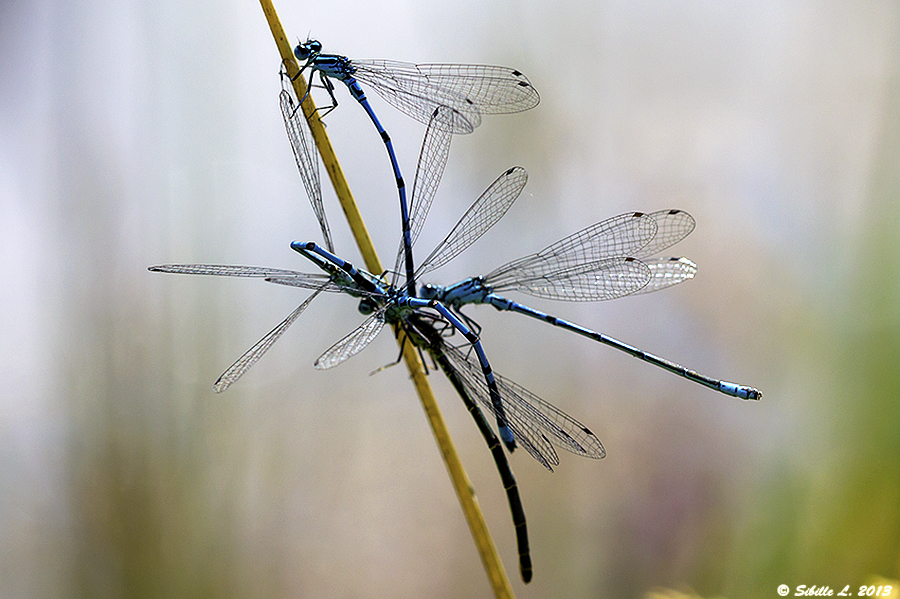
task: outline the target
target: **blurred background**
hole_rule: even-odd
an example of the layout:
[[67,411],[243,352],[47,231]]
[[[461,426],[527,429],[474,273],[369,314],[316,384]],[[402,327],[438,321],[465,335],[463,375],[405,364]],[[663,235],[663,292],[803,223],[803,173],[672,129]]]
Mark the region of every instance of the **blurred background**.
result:
[[[696,216],[697,230],[674,250],[699,263],[697,278],[668,291],[598,304],[528,303],[713,376],[758,387],[766,394],[760,403],[728,398],[593,342],[531,320],[477,306],[468,312],[484,326],[483,341],[496,369],[587,424],[603,440],[609,455],[599,462],[565,454],[552,474],[521,451],[511,457],[529,521],[536,578],[527,588],[518,579],[514,534],[503,491],[484,442],[442,374],[430,377],[517,594],[522,597],[643,597],[654,589],[676,589],[706,597],[774,597],[777,584],[851,587],[900,576],[900,280],[895,257],[900,254],[900,5],[893,1],[619,2],[336,2],[277,2],[276,8],[291,39],[318,38],[329,51],[360,58],[503,64],[523,70],[543,96],[537,109],[489,119],[473,135],[455,138],[447,171],[418,247],[427,252],[498,173],[515,164],[531,173],[525,193],[493,231],[431,279],[442,284],[488,271],[594,222],[623,212],[678,207]],[[368,373],[396,358],[397,347],[387,332],[356,358],[326,373],[311,368],[318,355],[362,320],[353,300],[321,295],[259,363],[222,396],[211,390],[217,376],[306,297],[305,292],[258,281],[149,273],[149,264],[191,262],[307,269],[288,242],[320,237],[286,139],[277,100],[279,57],[259,4],[252,2],[11,2],[0,4],[0,376],[0,594],[4,597],[489,597],[491,591],[405,368]],[[330,135],[383,262],[391,261],[399,236],[396,194],[383,146],[364,113],[339,86],[340,107],[326,118]],[[423,128],[370,94],[411,181]],[[323,173],[326,205],[340,252],[359,263],[358,253]]]

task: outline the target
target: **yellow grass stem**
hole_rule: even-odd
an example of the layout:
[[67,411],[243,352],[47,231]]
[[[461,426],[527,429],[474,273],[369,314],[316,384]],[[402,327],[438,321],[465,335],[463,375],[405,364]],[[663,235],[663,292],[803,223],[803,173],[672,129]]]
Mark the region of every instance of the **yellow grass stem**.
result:
[[[409,342],[403,345],[403,357],[408,369],[435,437],[496,597],[501,598],[514,598],[509,581],[485,522],[473,489],[458,457],[427,378],[424,367],[415,348]],[[274,8],[270,0],[260,0],[285,68],[292,79],[297,97],[306,99],[302,104],[304,114],[308,120],[312,134],[368,271],[374,273],[380,273],[384,270],[376,253],[363,221],[311,97],[307,95],[307,85],[294,58],[291,45],[287,39]]]

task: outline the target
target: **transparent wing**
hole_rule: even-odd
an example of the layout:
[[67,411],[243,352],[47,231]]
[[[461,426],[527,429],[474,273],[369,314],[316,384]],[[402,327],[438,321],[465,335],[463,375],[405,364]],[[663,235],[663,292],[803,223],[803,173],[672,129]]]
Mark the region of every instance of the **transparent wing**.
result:
[[658,257],[659,253],[671,247],[689,235],[695,227],[695,220],[689,213],[676,209],[667,209],[648,214],[657,222],[658,229],[656,235],[642,248],[633,255],[648,265],[651,271],[651,278],[646,286],[634,293],[639,294],[653,292],[667,288],[692,278],[697,273],[697,265],[692,261],[684,257]]
[[[552,471],[554,466],[559,465],[559,458],[551,442],[538,428],[520,420],[504,405],[504,411],[503,418],[513,434],[516,443],[525,450],[548,470]],[[481,405],[496,417],[497,411],[490,397],[490,393],[479,363],[470,361],[462,352],[445,345],[443,351],[457,372],[469,396],[477,399]],[[495,379],[499,385],[499,379],[494,372]]]
[[472,205],[456,224],[447,236],[422,263],[416,274],[417,278],[442,266],[466,249],[495,224],[505,213],[521,193],[527,181],[527,172],[521,167],[512,167],[495,180],[487,189]]
[[655,236],[658,228],[657,221],[650,216],[639,212],[633,212],[610,218],[585,228],[554,243],[538,252],[518,259],[499,267],[484,277],[485,284],[495,288],[512,288],[519,279],[530,280],[583,265],[601,262],[609,258],[631,256],[641,248],[646,246]]
[[183,264],[153,265],[147,269],[154,272],[219,276],[227,276],[251,278],[290,277],[307,282],[305,288],[317,288],[329,280],[329,276],[322,274],[309,274],[296,271],[264,267],[233,265]]
[[651,275],[647,285],[633,292],[633,294],[641,294],[661,290],[675,285],[691,278],[697,273],[697,267],[695,263],[684,257],[673,257],[669,258],[646,259],[642,260],[650,270]]
[[577,301],[599,301],[613,299],[632,294],[646,287],[653,275],[650,267],[639,260],[627,257],[616,257],[546,272],[541,269],[519,271],[517,278],[506,277],[504,283],[490,286],[495,291],[515,290],[535,296],[554,300]]
[[318,289],[313,293],[278,325],[262,338],[248,350],[221,375],[214,385],[214,392],[219,393],[224,391],[241,377],[248,369],[254,365],[283,334],[291,324],[295,321],[311,302],[323,289]]
[[[504,411],[504,417],[514,434],[516,441],[531,455],[549,470],[560,462],[558,456],[553,448],[553,444],[576,454],[594,458],[605,457],[605,451],[600,441],[587,427],[521,386],[495,373]],[[460,349],[445,345],[442,350],[458,371],[470,395],[477,397],[483,406],[496,416],[496,412],[490,398],[490,394],[479,363],[474,356],[467,357]]]
[[[381,294],[370,293],[359,288],[348,276],[348,282],[340,282],[333,280],[327,281],[322,287],[323,291],[336,292],[340,292],[345,293],[354,297],[376,297],[380,298]],[[279,285],[303,288],[314,288],[311,283],[306,277],[325,277],[325,275],[305,275],[304,277],[290,276],[267,277],[265,281]]]
[[632,253],[626,254],[640,259],[656,257],[661,252],[682,240],[695,229],[695,220],[689,213],[676,209],[668,209],[647,214],[658,224],[656,234],[640,249]]
[[[449,156],[451,133],[437,124],[447,121],[451,114],[451,110],[440,105],[434,112],[428,124],[419,156],[416,173],[410,198],[409,217],[411,236],[411,245],[415,244],[433,201]],[[404,259],[404,244],[402,238],[396,259],[394,273],[401,273]]]
[[315,369],[326,369],[334,367],[358,353],[371,343],[385,325],[385,310],[381,309],[370,316],[362,324],[323,353],[314,364]]
[[518,384],[500,375],[496,375],[501,394],[507,398],[504,406],[515,404],[517,408],[509,411],[522,414],[522,419],[528,418],[549,434],[555,445],[574,454],[601,460],[606,454],[604,447],[594,433],[583,424]]
[[385,60],[351,60],[355,76],[359,80],[368,84],[392,106],[426,125],[435,108],[440,105],[453,108],[466,118],[447,122],[452,133],[469,133],[480,124],[482,114],[514,113],[532,108],[539,103],[539,95],[525,75],[514,69],[500,66],[453,64],[417,64]]
[[294,99],[293,90],[283,89],[280,94],[279,98],[287,135],[291,144],[300,176],[308,195],[310,203],[321,228],[325,245],[329,251],[334,252],[334,247],[324,209],[321,191],[318,164],[309,126],[304,114],[298,103]]

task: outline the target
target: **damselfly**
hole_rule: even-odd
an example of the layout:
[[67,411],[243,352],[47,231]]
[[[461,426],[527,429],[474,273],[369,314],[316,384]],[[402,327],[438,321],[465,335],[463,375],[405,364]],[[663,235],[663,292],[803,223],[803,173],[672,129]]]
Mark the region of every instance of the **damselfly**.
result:
[[625,214],[603,221],[573,234],[537,252],[506,264],[483,276],[469,278],[450,286],[424,285],[419,294],[424,298],[435,298],[451,308],[472,328],[479,329],[461,310],[466,304],[489,304],[499,310],[514,311],[571,331],[620,350],[682,377],[734,397],[758,400],[762,394],[755,388],[715,379],[607,336],[500,296],[497,291],[514,290],[548,299],[578,301],[605,300],[664,289],[693,277],[697,269],[693,262],[683,257],[657,257],[659,253],[685,238],[694,229],[695,221],[688,213],[680,210],[663,210],[647,214],[638,212]]
[[[559,461],[554,444],[574,453],[593,458],[604,458],[605,451],[599,440],[587,427],[525,389],[493,372],[477,337],[449,310],[436,300],[410,298],[401,290],[385,286],[374,276],[359,270],[313,243],[294,242],[291,247],[324,270],[326,274],[311,274],[288,270],[241,266],[191,265],[163,265],[151,267],[152,271],[173,273],[249,277],[263,277],[270,282],[315,290],[313,294],[235,362],[215,383],[216,392],[224,391],[254,364],[286,330],[320,291],[337,291],[360,299],[360,311],[372,313],[364,323],[324,353],[316,362],[316,368],[330,368],[356,354],[371,342],[385,324],[398,325],[408,339],[428,352],[456,387],[490,448],[508,498],[518,541],[521,576],[526,583],[532,578],[532,572],[525,517],[515,480],[502,449],[476,404],[475,399],[493,413],[507,448],[512,452],[517,442],[550,471]],[[473,351],[463,351],[446,343],[443,338],[454,331],[462,332]]]
[[[519,442],[532,456],[549,469],[560,462],[552,444],[587,457],[602,458],[605,452],[599,440],[583,425],[533,394],[493,373],[478,339],[451,311],[435,300],[418,299],[372,275],[358,270],[314,243],[295,243],[291,246],[322,270],[325,274],[310,274],[290,270],[245,266],[196,265],[187,264],[153,266],[150,270],[161,272],[264,278],[271,282],[314,290],[313,294],[243,355],[217,380],[214,389],[220,393],[237,380],[276,342],[321,291],[341,292],[360,299],[360,311],[371,315],[362,325],[323,354],[315,364],[320,368],[334,366],[363,349],[386,324],[396,324],[417,346],[428,351],[461,394],[490,448],[508,496],[518,541],[522,578],[527,582],[532,575],[524,513],[511,470],[497,441],[474,402],[479,401],[494,414],[502,437],[510,450]],[[505,172],[491,185],[417,271],[419,275],[444,264],[475,241],[497,221],[520,193],[527,179],[524,169],[516,167]],[[415,233],[420,230],[445,163],[450,133],[430,125],[421,152],[412,199]],[[466,352],[445,344],[441,337],[459,331],[471,342]],[[402,254],[402,243],[398,255],[398,264]]]
[[[318,74],[321,85],[329,94],[331,105],[324,108],[323,116],[338,105],[331,78],[344,82],[352,95],[364,108],[386,146],[399,194],[407,280],[407,293],[412,297],[416,295],[409,225],[409,209],[407,205],[405,185],[391,139],[374,112],[359,82],[370,86],[389,103],[403,112],[425,124],[434,123],[437,108],[442,108],[442,118],[438,126],[451,133],[469,133],[480,124],[482,114],[512,113],[530,109],[539,103],[539,95],[521,71],[506,67],[487,65],[445,64],[414,64],[397,61],[352,59],[339,55],[322,53],[322,44],[314,39],[295,46],[294,54],[301,62],[301,73],[307,69]],[[303,124],[288,125],[290,139],[295,142],[290,130],[302,129]],[[303,118],[299,110],[292,110],[290,118]],[[299,148],[295,145],[295,156]]]

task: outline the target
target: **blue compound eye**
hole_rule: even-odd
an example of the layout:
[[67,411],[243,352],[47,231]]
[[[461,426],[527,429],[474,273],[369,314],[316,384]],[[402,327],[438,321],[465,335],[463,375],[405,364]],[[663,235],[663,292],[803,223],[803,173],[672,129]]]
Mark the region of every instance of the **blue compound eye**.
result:
[[320,53],[322,47],[321,43],[315,40],[308,40],[307,42],[297,45],[294,50],[294,54],[299,60],[304,61],[310,58],[310,56]]
[[361,314],[366,315],[370,315],[376,310],[376,306],[374,302],[371,298],[362,298],[359,303],[358,310]]

